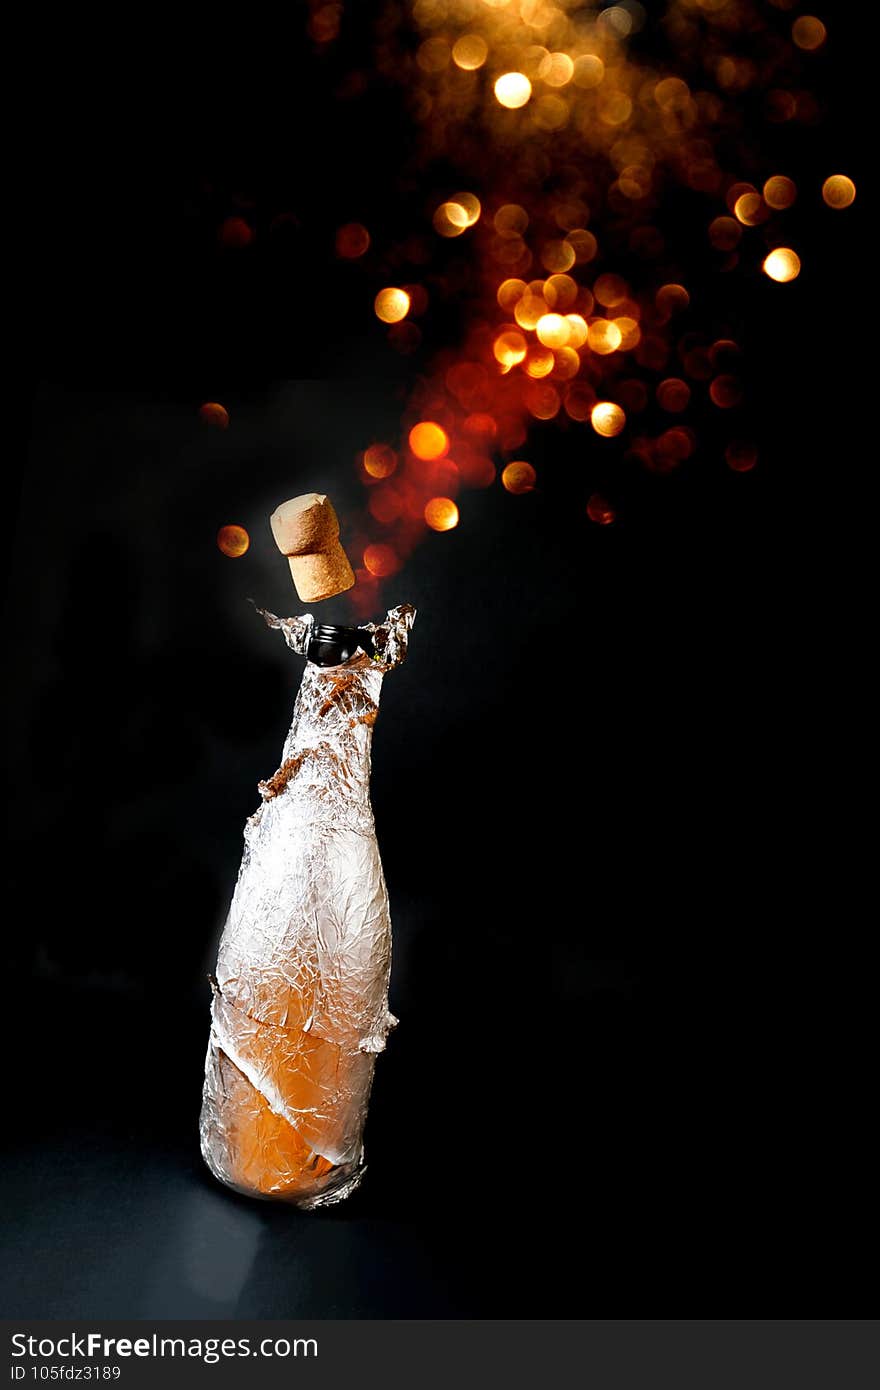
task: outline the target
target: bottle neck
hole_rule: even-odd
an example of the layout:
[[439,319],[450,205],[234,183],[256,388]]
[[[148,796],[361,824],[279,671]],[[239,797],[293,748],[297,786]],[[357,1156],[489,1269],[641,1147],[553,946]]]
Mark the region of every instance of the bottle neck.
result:
[[375,655],[375,646],[371,635],[365,629],[335,625],[319,624],[312,629],[306,653],[308,661],[322,668],[339,666],[349,661],[360,652],[371,658]]
[[378,713],[383,674],[366,656],[362,655],[345,664],[325,669],[309,661],[304,669],[285,752],[285,758],[320,749],[342,776],[352,775],[358,780],[369,780],[372,734]]

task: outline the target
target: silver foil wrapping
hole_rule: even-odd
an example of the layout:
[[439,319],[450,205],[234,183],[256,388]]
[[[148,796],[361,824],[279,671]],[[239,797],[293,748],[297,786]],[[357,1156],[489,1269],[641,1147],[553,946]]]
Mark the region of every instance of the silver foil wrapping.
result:
[[[226,1185],[251,1195],[288,1200],[308,1209],[340,1201],[358,1186],[364,1170],[363,1132],[376,1057],[396,1020],[388,1009],[391,938],[389,906],[369,795],[371,741],[384,675],[404,659],[415,610],[407,604],[390,611],[382,623],[365,625],[376,647],[373,658],[360,653],[340,666],[306,664],[278,771],[258,786],[264,802],[245,824],[243,855],[216,965],[200,1125],[202,1153],[211,1172]],[[262,613],[296,653],[307,653],[312,617],[282,619]]]

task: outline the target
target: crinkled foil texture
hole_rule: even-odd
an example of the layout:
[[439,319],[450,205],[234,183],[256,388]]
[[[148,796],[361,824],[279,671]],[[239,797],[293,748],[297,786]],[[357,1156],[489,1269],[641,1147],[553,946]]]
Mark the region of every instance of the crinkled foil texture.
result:
[[[390,611],[382,623],[368,625],[377,652],[328,669],[307,662],[278,771],[259,786],[264,802],[245,824],[243,858],[218,954],[200,1126],[203,1157],[216,1178],[239,1191],[314,1207],[341,1200],[358,1185],[364,1168],[362,1137],[376,1057],[397,1020],[388,1011],[391,935],[389,907],[369,796],[370,748],[384,674],[404,660],[415,609],[405,605]],[[304,655],[310,638],[312,616],[284,619],[263,612],[267,624],[281,631],[291,649]]]

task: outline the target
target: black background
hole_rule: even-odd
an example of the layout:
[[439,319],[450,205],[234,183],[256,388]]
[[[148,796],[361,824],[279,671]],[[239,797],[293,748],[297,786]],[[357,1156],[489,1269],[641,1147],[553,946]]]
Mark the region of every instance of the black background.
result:
[[[854,339],[860,212],[829,214],[815,190],[838,167],[860,178],[852,146],[854,37],[839,32],[818,73],[829,114],[785,154],[793,176],[814,189],[799,226],[804,274],[788,288],[746,279],[738,305],[762,460],[752,475],[734,475],[710,452],[678,477],[629,479],[618,525],[591,527],[582,510],[590,491],[609,482],[574,434],[538,426],[530,446],[543,486],[531,497],[471,493],[456,532],[428,538],[382,597],[418,606],[409,662],[387,680],[374,747],[374,803],[396,930],[392,1006],[402,1022],[379,1066],[367,1134],[369,1171],[363,1190],[341,1208],[313,1216],[229,1196],[202,1169],[196,1134],[212,963],[258,779],[275,770],[300,667],[245,600],[287,613],[296,603],[264,519],[282,497],[326,489],[344,513],[359,497],[352,458],[370,437],[394,438],[413,364],[393,354],[370,316],[370,280],[333,271],[332,228],[355,216],[391,236],[410,137],[396,88],[376,84],[353,110],[303,34],[303,9],[293,6],[282,29],[251,35],[60,31],[32,48],[33,90],[26,116],[29,448],[9,553],[11,819],[6,953],[9,1316],[542,1316],[858,1310],[864,1300],[849,1249],[861,1223],[864,951],[853,916],[827,893],[840,800],[823,792],[837,756],[824,702],[847,645],[834,598],[865,415]],[[217,223],[243,209],[259,234],[240,257],[217,251]],[[227,520],[247,525],[254,542],[243,560],[223,559],[213,537]],[[366,63],[370,15],[359,12],[334,63]],[[196,413],[205,398],[229,407],[229,432],[206,431]],[[350,615],[344,598],[324,606],[325,621]]]

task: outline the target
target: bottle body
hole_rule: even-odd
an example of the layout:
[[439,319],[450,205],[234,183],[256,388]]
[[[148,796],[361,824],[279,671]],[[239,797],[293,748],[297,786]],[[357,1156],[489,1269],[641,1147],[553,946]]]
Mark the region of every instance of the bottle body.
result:
[[[392,943],[390,912],[369,797],[371,742],[385,672],[403,656],[398,645],[384,662],[381,649],[373,659],[361,653],[337,667],[306,665],[278,772],[260,786],[263,803],[246,824],[243,856],[217,959],[200,1126],[203,1157],[216,1178],[240,1192],[315,1207],[341,1200],[357,1187],[364,1169],[363,1132],[376,1058],[396,1021],[387,1008]],[[414,611],[403,610],[407,633]]]

